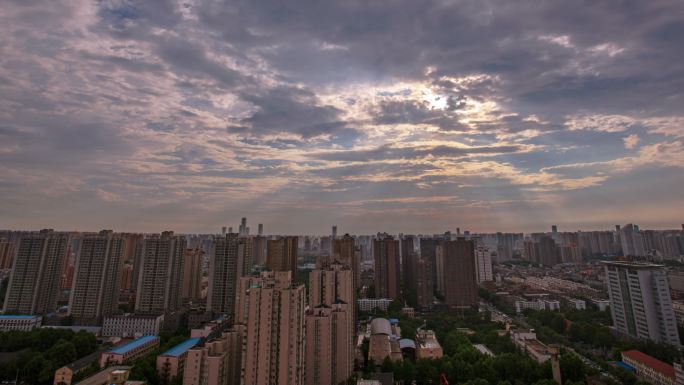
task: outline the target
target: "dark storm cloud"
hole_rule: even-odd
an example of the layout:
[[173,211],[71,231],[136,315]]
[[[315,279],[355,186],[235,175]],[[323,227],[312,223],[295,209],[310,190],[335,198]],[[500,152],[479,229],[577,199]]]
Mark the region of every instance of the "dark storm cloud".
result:
[[322,104],[313,92],[301,88],[289,87],[280,87],[266,90],[254,90],[253,93],[244,92],[240,95],[242,99],[253,104],[257,109],[250,117],[239,120],[240,125],[228,127],[230,131],[258,136],[283,132],[296,134],[304,138],[310,138],[322,135],[334,135],[355,132],[341,116],[343,111],[334,106]]

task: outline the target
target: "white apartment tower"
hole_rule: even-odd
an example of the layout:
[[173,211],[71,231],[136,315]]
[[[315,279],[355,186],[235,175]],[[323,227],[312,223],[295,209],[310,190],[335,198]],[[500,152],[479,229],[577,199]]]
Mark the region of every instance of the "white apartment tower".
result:
[[676,321],[669,289],[667,274],[663,266],[649,263],[643,263],[620,261],[604,262],[606,273],[606,282],[611,303],[610,307],[614,326],[616,330],[632,337],[679,346],[679,339]]
[[477,272],[477,280],[478,284],[487,281],[493,281],[492,263],[491,258],[491,254],[487,248],[482,247],[478,247],[475,253]]

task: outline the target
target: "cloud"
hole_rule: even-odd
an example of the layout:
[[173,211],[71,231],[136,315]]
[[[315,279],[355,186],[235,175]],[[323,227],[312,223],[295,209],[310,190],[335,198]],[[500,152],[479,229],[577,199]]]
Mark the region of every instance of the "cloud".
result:
[[684,5],[678,0],[618,2],[459,1],[396,0],[391,3],[355,1],[200,1],[84,0],[41,2],[8,0],[0,17],[0,164],[0,227],[58,227],[158,231],[175,222],[177,231],[214,231],[234,216],[256,217],[275,233],[313,232],[334,222],[354,232],[399,231],[445,231],[457,219],[473,227],[518,230],[544,228],[553,217],[599,225],[621,220],[625,208],[666,220],[684,208],[673,196],[661,196],[667,211],[634,198],[620,207],[618,198],[605,205],[614,212],[591,211],[605,191],[637,191],[645,202],[651,197],[639,184],[660,182],[675,191],[682,188],[684,122],[681,111],[684,74],[680,37],[684,29]]
[[633,149],[636,147],[640,140],[639,136],[636,134],[632,134],[623,138],[623,141],[626,149]]

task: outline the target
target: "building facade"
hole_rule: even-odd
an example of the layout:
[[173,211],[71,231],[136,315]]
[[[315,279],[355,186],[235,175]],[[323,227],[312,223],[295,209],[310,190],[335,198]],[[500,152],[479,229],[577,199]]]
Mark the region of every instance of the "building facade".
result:
[[4,314],[30,315],[37,314],[46,314],[56,310],[57,298],[59,291],[60,280],[64,269],[67,254],[69,239],[69,233],[55,232],[51,230],[42,230],[38,233],[30,233],[21,236],[18,242],[15,259],[10,276],[4,304]]
[[118,308],[119,295],[125,243],[124,235],[116,234],[109,230],[104,230],[97,234],[85,234],[81,240],[74,269],[75,273],[70,295],[68,312],[74,319],[75,323],[80,325],[101,324],[103,317],[115,312]]
[[237,314],[236,323],[245,327],[245,336],[243,340],[242,358],[243,362],[242,385],[281,384],[302,385],[305,379],[304,346],[305,336],[304,332],[306,297],[305,286],[293,284],[291,271],[263,272],[260,277],[243,277],[240,281],[240,286],[237,304]]
[[477,279],[477,274],[475,262],[475,242],[464,238],[459,238],[454,241],[441,241],[438,246],[437,259],[441,266],[439,276],[446,304],[453,307],[472,307],[477,305],[479,301]]
[[185,237],[179,236],[174,236],[173,232],[168,231],[161,234],[147,237],[143,242],[141,269],[137,285],[135,311],[139,313],[152,314],[160,314],[172,312],[180,307],[182,303],[182,297],[181,293],[183,278],[184,255],[187,247]]
[[373,242],[373,254],[375,262],[375,297],[382,298],[399,299],[400,295],[400,262],[399,241],[386,234],[381,234]]
[[617,261],[615,262],[604,262],[606,275],[606,284],[611,302],[610,307],[614,326],[616,330],[631,337],[651,340],[655,342],[664,343],[679,346],[679,338],[666,271],[662,265],[647,263]]

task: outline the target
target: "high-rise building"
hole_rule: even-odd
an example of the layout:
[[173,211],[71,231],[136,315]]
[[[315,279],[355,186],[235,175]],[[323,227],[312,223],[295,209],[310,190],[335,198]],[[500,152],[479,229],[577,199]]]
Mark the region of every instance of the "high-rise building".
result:
[[258,235],[261,236],[263,235],[263,224],[259,223],[258,226]]
[[29,233],[21,236],[17,246],[16,255],[9,281],[4,304],[4,313],[9,314],[45,314],[55,310],[60,281],[63,270],[67,252],[67,246],[69,239],[69,233],[55,232],[51,230],[42,230],[38,233]]
[[186,248],[186,239],[182,236],[175,236],[172,231],[167,231],[159,235],[152,235],[144,239],[142,254],[141,269],[137,286],[135,311],[144,314],[161,314],[174,311],[180,307],[182,302],[182,287],[184,259]]
[[185,360],[182,383],[185,385],[213,385],[217,384],[226,385],[240,385],[242,339],[244,335],[244,326],[237,326],[232,329],[223,333],[218,337],[210,339],[202,344],[189,349]]
[[14,243],[9,241],[9,240],[4,238],[0,238],[0,270],[11,269],[12,263],[15,247]]
[[373,254],[375,262],[375,296],[378,298],[383,298],[398,299],[400,295],[400,268],[399,241],[394,239],[392,236],[385,234],[379,234],[377,239],[373,240]]
[[355,319],[355,292],[353,271],[349,266],[334,262],[324,269],[317,269],[310,272],[309,279],[309,305],[312,310],[307,314],[306,321],[307,326],[306,363],[306,384],[312,384],[326,383],[335,384],[346,381],[353,371],[353,363]]
[[266,264],[267,248],[267,238],[261,235],[250,238],[252,239],[253,247],[252,245],[253,264],[262,266]]
[[242,217],[240,226],[239,227],[239,235],[243,236],[248,235],[248,228],[246,222],[246,217]]
[[117,310],[120,290],[120,274],[123,264],[125,237],[120,234],[115,234],[110,230],[104,230],[97,234],[86,234],[81,241],[75,266],[75,273],[69,301],[69,313],[78,325],[95,324],[101,324],[103,317],[113,314]]
[[192,249],[187,249],[185,253],[183,274],[182,297],[184,301],[195,301],[201,299],[202,295],[201,291],[202,287],[202,264],[204,253],[201,248],[196,248]]
[[432,271],[431,262],[426,258],[419,258],[416,264],[415,276],[416,280],[416,294],[417,300],[416,300],[418,307],[427,308],[431,306],[433,302],[434,290],[434,284],[432,280]]
[[437,252],[438,263],[441,265],[439,276],[446,304],[455,307],[469,307],[476,306],[478,302],[477,270],[475,262],[475,242],[464,238],[458,238],[457,240],[451,241],[440,241],[438,245]]
[[476,251],[477,280],[478,284],[487,281],[493,281],[493,277],[491,255],[488,249],[482,247],[478,247]]
[[412,293],[416,291],[416,273],[418,256],[414,248],[414,237],[410,235],[405,235],[401,240],[401,267],[403,284],[407,291],[408,292]]
[[132,281],[133,273],[133,268],[132,264],[125,263],[122,268],[121,277],[120,290],[125,291],[130,291],[134,289],[133,280]]
[[642,233],[638,229],[638,227],[632,224],[627,224],[621,228],[619,232],[621,241],[623,254],[626,256],[645,256],[646,254],[644,246],[644,242]]
[[306,345],[305,360],[306,366],[305,385],[332,384],[345,384],[353,371],[353,330],[345,326],[354,324],[351,308],[355,304],[339,302],[331,306],[325,305],[314,307],[306,317]]
[[336,238],[332,240],[332,252],[330,258],[331,261],[337,261],[347,265],[348,266],[353,269],[358,268],[357,264],[358,262],[355,257],[355,241],[354,237],[350,236],[349,234],[345,234],[343,237],[338,239]]
[[216,314],[222,314],[232,317],[235,313],[235,307],[236,291],[239,279],[249,273],[251,269],[251,260],[252,240],[247,237],[241,237],[234,233],[230,233],[223,237],[218,237],[214,239],[210,256],[209,279],[209,285],[207,303],[207,309]]
[[298,245],[298,237],[294,236],[287,236],[272,240],[267,240],[267,267],[273,271],[289,271],[292,273],[292,277],[296,277],[297,269]]
[[606,282],[611,303],[610,307],[615,329],[620,332],[635,338],[646,339],[661,343],[665,343],[677,346],[680,344],[676,320],[672,304],[667,274],[663,266],[649,263],[617,261],[613,262],[605,262]]
[[261,277],[241,277],[239,293],[237,297],[237,314],[236,323],[246,327],[242,351],[242,385],[276,384],[303,385],[305,376],[304,349],[305,335],[304,331],[306,298],[305,286],[292,283],[291,271],[262,272]]
[[126,234],[125,250],[124,255],[124,261],[132,265],[132,274],[131,279],[132,285],[129,290],[134,293],[137,289],[137,286],[142,268],[142,259],[143,253],[142,253],[144,238],[144,234]]
[[436,252],[437,244],[438,240],[433,238],[421,238],[419,243],[420,245],[420,259],[427,259],[430,269],[431,267],[431,279],[433,285],[437,285],[437,265]]

